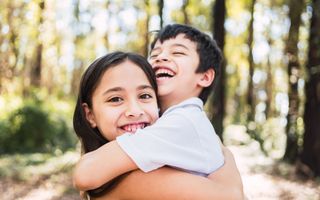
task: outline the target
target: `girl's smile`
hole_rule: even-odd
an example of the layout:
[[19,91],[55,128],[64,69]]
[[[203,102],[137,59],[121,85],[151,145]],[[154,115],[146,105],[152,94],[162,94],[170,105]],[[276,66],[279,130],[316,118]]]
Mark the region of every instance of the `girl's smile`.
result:
[[144,122],[137,122],[135,123],[127,124],[120,127],[125,132],[135,133],[138,129],[142,129],[149,125],[150,125],[150,123]]
[[156,94],[144,72],[135,64],[128,60],[110,68],[105,71],[97,87],[94,91],[92,97],[92,110],[84,103],[83,106],[86,113],[86,117],[92,128],[98,128],[102,135],[110,141],[115,139],[118,136],[126,132],[134,133],[137,129],[141,129],[155,122],[158,118],[158,111]]

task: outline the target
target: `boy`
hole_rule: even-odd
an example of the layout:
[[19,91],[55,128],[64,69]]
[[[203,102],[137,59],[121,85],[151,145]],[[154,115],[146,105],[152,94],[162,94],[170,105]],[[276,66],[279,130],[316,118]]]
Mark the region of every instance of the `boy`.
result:
[[220,147],[220,142],[211,124],[203,110],[203,105],[211,91],[215,74],[221,62],[221,53],[215,42],[207,35],[192,27],[175,24],[167,26],[160,31],[151,46],[150,62],[155,72],[157,79],[161,116],[156,123],[143,129],[138,129],[135,134],[127,133],[117,137],[116,141],[111,141],[100,148],[83,156],[76,168],[74,178],[75,185],[81,190],[88,190],[96,188],[122,174],[139,168],[145,173],[166,165],[174,167],[204,176],[208,175],[223,165],[223,156]]

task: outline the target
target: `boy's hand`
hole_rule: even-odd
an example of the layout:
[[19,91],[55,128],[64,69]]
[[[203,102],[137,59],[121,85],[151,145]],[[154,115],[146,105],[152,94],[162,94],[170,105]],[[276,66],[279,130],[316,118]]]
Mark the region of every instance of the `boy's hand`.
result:
[[88,153],[82,156],[79,162],[78,162],[74,171],[73,179],[74,185],[77,189],[84,191],[91,190],[99,187],[105,183],[120,175],[138,168],[136,165],[127,155],[121,148],[116,141],[112,141],[93,151]]

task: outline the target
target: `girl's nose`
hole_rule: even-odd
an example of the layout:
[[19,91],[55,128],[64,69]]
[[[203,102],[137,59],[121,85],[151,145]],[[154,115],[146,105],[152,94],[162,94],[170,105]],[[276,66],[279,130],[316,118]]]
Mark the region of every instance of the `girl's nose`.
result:
[[144,113],[143,109],[141,107],[138,103],[134,102],[131,103],[130,102],[125,112],[125,116],[128,117],[139,117],[143,115]]

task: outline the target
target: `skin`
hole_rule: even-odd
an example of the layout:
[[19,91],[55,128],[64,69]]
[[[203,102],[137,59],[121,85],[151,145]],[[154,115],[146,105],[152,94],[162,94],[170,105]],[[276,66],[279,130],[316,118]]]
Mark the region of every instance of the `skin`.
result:
[[[157,77],[158,91],[162,112],[171,106],[179,103],[189,98],[198,96],[203,88],[209,86],[212,82],[214,78],[214,72],[212,68],[204,73],[195,73],[196,70],[199,64],[199,57],[196,50],[197,48],[195,43],[185,38],[183,34],[179,34],[176,38],[166,40],[162,43],[157,41],[154,48],[151,52],[149,61],[155,71]],[[171,78],[166,77],[162,78],[158,76],[164,70],[173,75]],[[187,85],[188,89],[180,89],[182,88],[186,88]]]
[[[226,157],[226,163],[224,167],[209,176],[208,179],[165,167],[146,174],[138,170],[133,172],[128,176],[115,188],[108,194],[101,199],[150,199],[150,196],[146,196],[146,188],[149,188],[147,194],[160,199],[225,199],[242,199],[242,185],[240,176],[234,162],[232,155],[228,154],[228,150],[223,150]],[[174,39],[167,40],[162,43],[157,43],[154,50],[151,55],[150,61],[155,70],[156,74],[165,72],[171,74],[172,78],[158,78],[160,100],[162,111],[182,100],[199,95],[202,88],[210,85],[214,78],[214,70],[209,70],[204,73],[195,73],[195,69],[199,62],[195,43],[183,37],[183,35],[179,35]],[[76,168],[74,177],[75,185],[81,190],[87,190],[96,188],[106,182],[123,173],[137,169],[135,163],[126,155],[115,141],[112,141],[98,149],[83,156]],[[177,94],[176,88],[180,88],[188,84],[188,90],[182,90]],[[101,157],[108,158],[108,161],[102,160]],[[100,172],[96,176],[91,172]],[[231,182],[228,177],[234,177]],[[184,67],[189,64],[192,67]],[[112,166],[106,164],[112,162]],[[192,192],[196,190],[200,192]],[[131,193],[124,191],[132,191]],[[124,195],[129,193],[129,196]]]
[[[212,83],[214,76],[213,70],[208,70],[202,73],[195,73],[196,69],[199,64],[199,57],[196,51],[196,44],[188,39],[184,38],[184,35],[179,35],[174,39],[167,40],[163,43],[156,43],[155,48],[151,54],[151,64],[157,76],[157,81],[159,92],[160,103],[166,108],[192,97],[198,96],[203,88],[208,86]],[[127,172],[138,169],[138,167],[122,149],[115,140],[104,145],[98,149],[88,153],[82,157],[75,170],[74,181],[77,188],[84,191],[94,189],[99,187],[104,183],[110,181],[114,178]],[[158,77],[158,75],[164,73],[170,73],[171,77]],[[186,85],[188,85],[188,90],[180,90]],[[114,123],[118,126],[117,122],[111,122],[106,128],[106,129]],[[90,122],[93,118],[87,117]],[[101,126],[107,123],[102,121]],[[113,81],[117,82],[117,78],[114,78]],[[122,73],[118,73],[119,77],[121,77]],[[97,120],[91,123],[95,124]],[[90,173],[92,172],[100,172],[98,173]],[[93,100],[96,98],[94,95]],[[110,78],[104,78],[108,80]]]
[[210,175],[206,178],[181,171],[168,167],[163,167],[148,173],[145,173],[139,170],[133,171],[127,176],[111,191],[105,195],[99,198],[92,198],[90,199],[103,200],[151,200],[149,199],[158,200],[177,200],[196,199],[207,200],[218,199],[231,200],[244,199],[242,187],[242,182],[232,154],[227,148],[223,147],[223,151],[225,158],[225,165]]
[[[92,97],[92,109],[89,108],[87,104],[83,104],[87,119],[92,128],[98,128],[104,137],[111,141],[98,149],[82,156],[74,171],[74,185],[80,190],[85,191],[97,188],[106,182],[120,175],[124,172],[138,169],[134,162],[123,152],[114,139],[118,136],[128,131],[133,134],[137,128],[142,128],[155,122],[158,117],[158,109],[157,105],[156,94],[143,71],[129,60],[107,70],[103,75],[100,82],[94,91]],[[113,163],[116,168],[108,169],[109,163]],[[105,156],[109,157],[108,162],[100,156]],[[135,77],[128,85],[128,81],[131,77]],[[93,173],[91,172],[107,172],[109,173]]]
[[[92,109],[90,109],[86,103],[82,104],[85,111],[87,120],[88,120],[92,128],[98,128],[100,132],[106,138],[110,141],[115,140],[116,137],[126,132],[135,132],[137,128],[143,128],[153,123],[159,118],[157,106],[156,94],[143,71],[136,65],[129,61],[126,61],[118,65],[107,70],[102,77],[100,83],[93,93],[92,104]],[[130,80],[130,85],[126,78],[118,78],[124,76],[124,73],[136,78]]]

